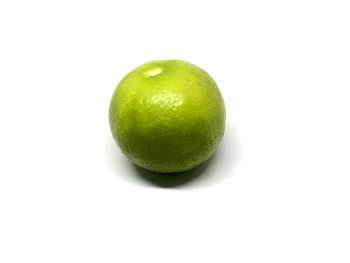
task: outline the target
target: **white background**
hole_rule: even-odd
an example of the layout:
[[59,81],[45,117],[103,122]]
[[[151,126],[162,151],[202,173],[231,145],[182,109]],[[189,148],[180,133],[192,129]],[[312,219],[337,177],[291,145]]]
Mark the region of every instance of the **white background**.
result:
[[[350,262],[350,1],[317,1],[305,0],[283,1],[63,1],[2,1],[0,8],[0,263],[25,262],[85,262],[150,262],[154,263],[233,262]],[[109,102],[114,88],[126,73],[145,62],[159,59],[182,59],[202,67],[215,79],[223,94],[227,110],[227,126],[224,138],[212,160],[189,173],[166,179],[136,168],[123,157],[111,137],[108,121]]]

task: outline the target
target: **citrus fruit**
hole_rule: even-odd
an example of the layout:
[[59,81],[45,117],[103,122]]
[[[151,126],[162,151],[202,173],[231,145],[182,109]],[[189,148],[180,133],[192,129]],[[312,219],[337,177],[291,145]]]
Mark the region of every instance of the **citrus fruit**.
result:
[[225,127],[225,108],[222,96],[215,82],[205,71],[194,65],[180,60],[161,60],[146,63],[132,71],[123,78],[115,90],[110,103],[109,116],[110,126],[113,136],[123,153],[131,162],[148,170],[166,173],[186,171],[209,159],[219,144],[223,136]]

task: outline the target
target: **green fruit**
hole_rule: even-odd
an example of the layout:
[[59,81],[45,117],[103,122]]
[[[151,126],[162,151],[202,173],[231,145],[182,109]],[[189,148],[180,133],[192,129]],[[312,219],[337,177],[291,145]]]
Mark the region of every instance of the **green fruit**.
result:
[[132,71],[124,77],[117,87],[112,98],[109,111],[109,118],[112,134],[122,151],[131,162],[149,170],[165,173],[186,171],[198,165],[208,159],[213,153],[223,137],[225,126],[225,108],[223,99],[215,82],[207,73],[195,65],[179,60],[160,60],[146,63]]

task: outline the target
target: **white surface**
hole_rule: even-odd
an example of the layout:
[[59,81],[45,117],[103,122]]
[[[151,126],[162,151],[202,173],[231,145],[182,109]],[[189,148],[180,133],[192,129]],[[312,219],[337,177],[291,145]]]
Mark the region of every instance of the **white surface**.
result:
[[[75,262],[154,262],[239,262],[350,262],[350,138],[350,92],[350,9],[347,1],[69,1],[0,1],[0,121],[0,262]],[[147,173],[138,171],[123,158],[111,138],[107,117],[110,98],[115,87],[122,77],[132,69],[150,60],[172,58],[187,60],[205,69],[217,82],[225,99],[227,110],[227,130],[222,143],[212,162],[189,174],[191,181],[181,177],[171,181],[157,180]]]

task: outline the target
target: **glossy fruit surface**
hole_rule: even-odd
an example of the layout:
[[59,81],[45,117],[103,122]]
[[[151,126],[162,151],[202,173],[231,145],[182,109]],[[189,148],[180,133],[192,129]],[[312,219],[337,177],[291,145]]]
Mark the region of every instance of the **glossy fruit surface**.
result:
[[110,127],[114,138],[125,155],[133,163],[149,170],[167,173],[184,171],[193,168],[208,159],[213,153],[223,137],[225,126],[225,108],[222,96],[214,80],[204,71],[195,65],[179,60],[160,60],[146,63],[132,71],[121,80],[114,93],[110,104],[109,115]]

